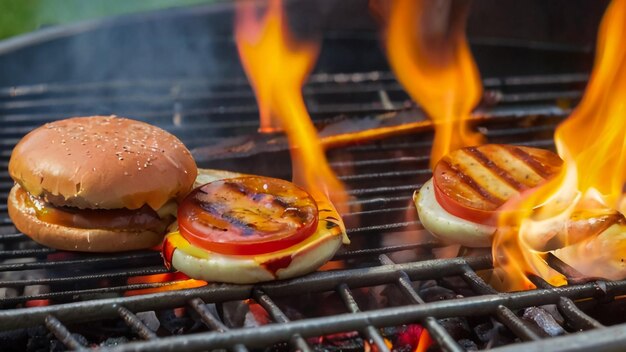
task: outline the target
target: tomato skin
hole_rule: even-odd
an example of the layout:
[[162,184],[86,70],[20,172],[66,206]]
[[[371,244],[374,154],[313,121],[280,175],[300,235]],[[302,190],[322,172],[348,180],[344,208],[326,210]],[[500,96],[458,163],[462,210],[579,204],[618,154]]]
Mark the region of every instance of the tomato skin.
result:
[[433,188],[436,200],[441,206],[444,209],[449,213],[462,219],[485,225],[496,225],[498,212],[478,209],[466,206],[458,202],[453,198],[446,195],[438,184],[437,182],[433,182]]
[[273,252],[293,246],[307,238],[316,231],[318,223],[318,214],[317,203],[308,193],[287,181],[259,176],[247,176],[211,182],[195,189],[182,201],[178,211],[178,222],[181,235],[195,246],[218,253],[230,255],[255,255]]

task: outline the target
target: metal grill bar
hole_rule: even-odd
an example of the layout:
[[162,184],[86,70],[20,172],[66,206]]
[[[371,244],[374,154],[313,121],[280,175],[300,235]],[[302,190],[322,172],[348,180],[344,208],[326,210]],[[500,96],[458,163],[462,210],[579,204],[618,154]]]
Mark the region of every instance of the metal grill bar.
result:
[[[390,352],[383,338],[377,330],[372,326],[368,325],[361,329],[361,334],[363,334],[369,341],[374,343],[378,350],[384,352]],[[351,313],[355,313],[360,312],[360,309],[350,290],[348,286],[344,284],[339,284],[338,291],[344,303]]]
[[[107,263],[119,265],[122,262],[138,262],[142,260],[144,261],[148,259],[154,263],[159,263],[161,259],[158,252],[139,252],[134,254],[105,257],[88,257],[79,259],[55,261],[39,262],[0,264],[0,271],[6,271],[25,270],[60,267],[80,265],[84,265],[88,267],[94,264],[102,264]],[[23,234],[17,234],[18,236],[23,238]]]
[[[578,308],[572,300],[565,297],[562,297],[557,303],[557,308],[565,317],[569,319],[568,322],[574,329],[585,329],[585,330],[602,327],[605,327],[594,319],[586,314]],[[534,284],[541,288],[548,288],[555,287],[539,277],[534,276],[530,278]]]
[[[0,311],[0,330],[16,329],[41,324],[46,315],[54,313],[60,320],[78,322],[117,316],[116,307],[123,306],[134,312],[170,308],[185,305],[187,299],[199,297],[214,302],[251,298],[252,285],[222,285],[220,286],[210,286],[189,290],[172,291],[154,294],[62,304],[54,306]],[[403,264],[387,265],[376,267],[312,273],[306,276],[290,280],[262,284],[256,287],[271,296],[278,297],[312,292],[333,291],[339,283],[344,283],[351,287],[363,287],[387,283],[395,278],[400,270],[406,272],[413,281],[441,276],[462,274],[461,267],[467,264],[475,270],[491,268],[491,260],[487,257],[476,257],[474,258],[457,258],[442,260],[432,260]]]
[[562,297],[557,304],[558,309],[561,314],[568,319],[568,323],[575,329],[584,330],[588,330],[596,328],[603,328],[604,326],[596,320],[592,318],[580,310],[571,299]]
[[[128,88],[134,90],[138,88],[171,90],[173,85],[180,88],[185,87],[195,89],[209,85],[221,88],[237,86],[243,86],[249,92],[249,83],[245,77],[226,80],[212,80],[190,79],[173,81],[167,80],[149,80],[115,81],[80,83],[66,83],[62,84],[52,83],[0,88],[0,96],[11,97],[18,97],[28,95],[39,95],[48,93],[82,93],[106,89],[115,89]],[[570,73],[570,74],[513,76],[502,78],[487,78],[483,80],[483,87],[495,88],[503,86],[522,86],[579,83],[585,83],[588,79],[588,74],[582,73]],[[373,71],[344,74],[313,73],[307,81],[307,87],[325,84],[355,84],[359,85],[369,82],[391,81],[390,83],[398,86],[392,73],[387,71]]]
[[496,316],[498,320],[507,326],[513,333],[519,337],[524,341],[533,341],[541,339],[539,335],[538,335],[533,331],[514,313],[508,308],[504,306],[499,306],[496,311]]
[[[499,306],[496,311],[496,318],[507,327],[516,335],[524,341],[531,341],[540,339],[540,337],[523,322],[515,313],[505,306]],[[462,277],[475,291],[481,294],[495,294],[498,292],[482,280],[474,271],[469,268],[467,268]]]
[[115,279],[131,277],[166,273],[168,270],[163,267],[147,267],[139,270],[128,270],[109,272],[101,274],[96,274],[65,277],[52,277],[35,279],[15,280],[6,280],[0,281],[0,287],[17,287],[29,285],[48,285],[53,284],[74,283],[84,281],[94,281],[106,279]]
[[[197,312],[204,323],[213,330],[217,332],[224,332],[229,330],[219,319],[215,317],[211,311],[207,308],[205,303],[199,298],[193,298],[188,304]],[[237,352],[248,352],[247,348],[241,344],[236,344],[232,346],[232,351]]]
[[411,225],[421,225],[421,221],[411,221],[409,222],[405,222],[388,224],[357,228],[351,228],[346,231],[349,235],[351,235],[356,233],[367,232],[392,230],[396,229],[405,228]]
[[161,287],[166,287],[174,284],[180,281],[172,281],[161,283],[154,283],[136,284],[112,287],[92,288],[86,288],[74,290],[69,290],[57,292],[44,293],[35,295],[23,295],[15,297],[5,297],[0,299],[0,303],[5,304],[11,304],[20,303],[32,300],[49,299],[57,299],[70,297],[74,299],[79,299],[88,298],[95,294],[119,293],[121,294],[130,291],[156,288]]
[[52,315],[48,315],[45,320],[45,324],[46,328],[54,334],[65,346],[71,350],[77,350],[82,351],[86,350],[84,345],[75,338],[72,335],[68,329],[57,319]]
[[[233,330],[220,334],[194,334],[164,338],[157,341],[131,343],[112,349],[112,351],[153,351],[167,346],[170,350],[183,347],[189,351],[197,351],[213,348],[225,348],[237,342],[253,347],[260,347],[288,339],[292,335],[298,333],[305,337],[320,336],[341,331],[353,331],[369,324],[377,327],[392,326],[423,320],[432,315],[435,318],[492,314],[502,305],[514,309],[519,309],[524,307],[556,303],[561,296],[577,299],[596,296],[602,291],[600,285],[606,285],[609,295],[618,295],[626,293],[626,281],[613,282],[591,283],[583,285],[509,293],[462,298],[454,300],[433,302],[427,304],[406,306],[355,313],[342,314],[329,317],[309,319],[305,321],[296,321],[278,325],[269,325],[248,329]],[[604,330],[620,334],[615,338],[622,342],[626,342],[626,327],[622,326],[618,329]],[[598,332],[602,330],[593,330],[588,333]]]
[[[442,349],[445,351],[456,352],[462,352],[463,350],[458,344],[434,318],[430,317],[427,317],[423,322],[424,326]],[[413,288],[407,274],[405,272],[401,271],[397,280],[397,284],[401,291],[412,303],[421,305],[426,304],[424,301]],[[381,263],[385,265],[394,265],[393,261],[386,255],[382,255],[379,257]]]
[[414,249],[418,248],[429,249],[443,246],[445,245],[439,242],[431,241],[429,242],[419,243],[405,244],[393,246],[388,246],[379,248],[375,248],[358,250],[349,251],[337,254],[333,259],[338,260],[363,256],[370,256],[402,251]]
[[602,352],[622,351],[626,342],[626,326],[622,325],[624,324],[597,330],[592,330],[587,332],[570,335],[556,337],[523,344],[515,344],[491,349],[495,352],[516,352],[539,351],[566,352],[583,352],[587,351]]
[[127,309],[123,307],[119,307],[118,310],[119,315],[129,327],[141,337],[145,340],[153,340],[157,338],[157,335],[151,330],[133,313]]
[[[280,309],[271,299],[269,296],[264,293],[261,289],[257,289],[253,291],[253,296],[256,301],[268,312],[273,320],[277,323],[284,324],[290,321],[284,313]],[[293,349],[301,350],[305,352],[312,351],[310,347],[302,337],[301,335],[296,333],[297,334],[292,335],[289,341]]]

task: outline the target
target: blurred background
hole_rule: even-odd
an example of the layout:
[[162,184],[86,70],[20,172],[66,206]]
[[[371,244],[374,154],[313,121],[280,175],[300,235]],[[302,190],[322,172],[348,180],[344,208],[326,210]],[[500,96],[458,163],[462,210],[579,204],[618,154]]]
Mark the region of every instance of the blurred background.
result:
[[78,21],[139,12],[173,7],[215,2],[217,0],[153,0],[149,1],[137,0],[94,0],[90,1],[74,0],[0,0],[0,39],[4,39],[9,37],[28,32],[44,27],[70,23]]

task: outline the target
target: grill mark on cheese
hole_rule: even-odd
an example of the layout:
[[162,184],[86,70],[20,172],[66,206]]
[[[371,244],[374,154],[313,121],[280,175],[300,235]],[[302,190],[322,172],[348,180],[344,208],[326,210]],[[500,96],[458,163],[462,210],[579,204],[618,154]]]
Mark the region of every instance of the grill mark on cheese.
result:
[[451,163],[470,177],[479,185],[493,196],[493,197],[498,199],[497,205],[499,206],[513,195],[519,193],[516,189],[497,176],[492,169],[486,167],[478,161],[464,148],[455,152],[454,156],[450,158]]
[[471,209],[490,211],[496,210],[513,197],[528,189],[536,187],[557,173],[562,162],[558,156],[551,151],[534,148],[492,144],[481,145],[481,146],[464,148],[451,152],[443,158],[434,170],[435,185],[439,191],[449,197],[452,202]]
[[465,173],[461,170],[453,165],[446,159],[442,159],[441,162],[445,164],[449,170],[451,170],[460,181],[467,185],[475,191],[481,197],[486,201],[495,205],[501,204],[502,200],[498,198],[493,195],[479,184],[470,176]]
[[528,188],[523,184],[517,181],[514,176],[509,173],[505,170],[496,164],[493,160],[489,158],[475,147],[470,147],[466,148],[467,153],[486,168],[490,170],[501,179],[518,191],[526,190],[524,189]]
[[516,147],[509,147],[511,154],[515,156],[521,160],[530,167],[539,175],[544,179],[546,179],[551,176],[547,171],[543,164],[541,163],[530,155],[520,148]]
[[536,186],[545,179],[539,175],[528,165],[521,159],[515,156],[506,148],[500,145],[487,145],[482,147],[484,154],[488,155],[490,160],[491,160],[522,184],[528,189]]

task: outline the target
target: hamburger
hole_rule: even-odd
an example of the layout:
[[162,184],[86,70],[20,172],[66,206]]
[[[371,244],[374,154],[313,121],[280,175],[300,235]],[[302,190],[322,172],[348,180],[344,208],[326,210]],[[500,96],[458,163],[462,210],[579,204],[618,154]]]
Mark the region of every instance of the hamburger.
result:
[[180,140],[164,130],[142,122],[114,116],[73,117],[46,124],[30,132],[15,146],[9,161],[9,173],[15,183],[8,196],[8,212],[17,229],[42,245],[64,250],[92,252],[112,252],[134,250],[152,247],[160,243],[167,228],[175,219],[177,200],[186,195],[192,187],[197,174],[196,165],[190,153]]

